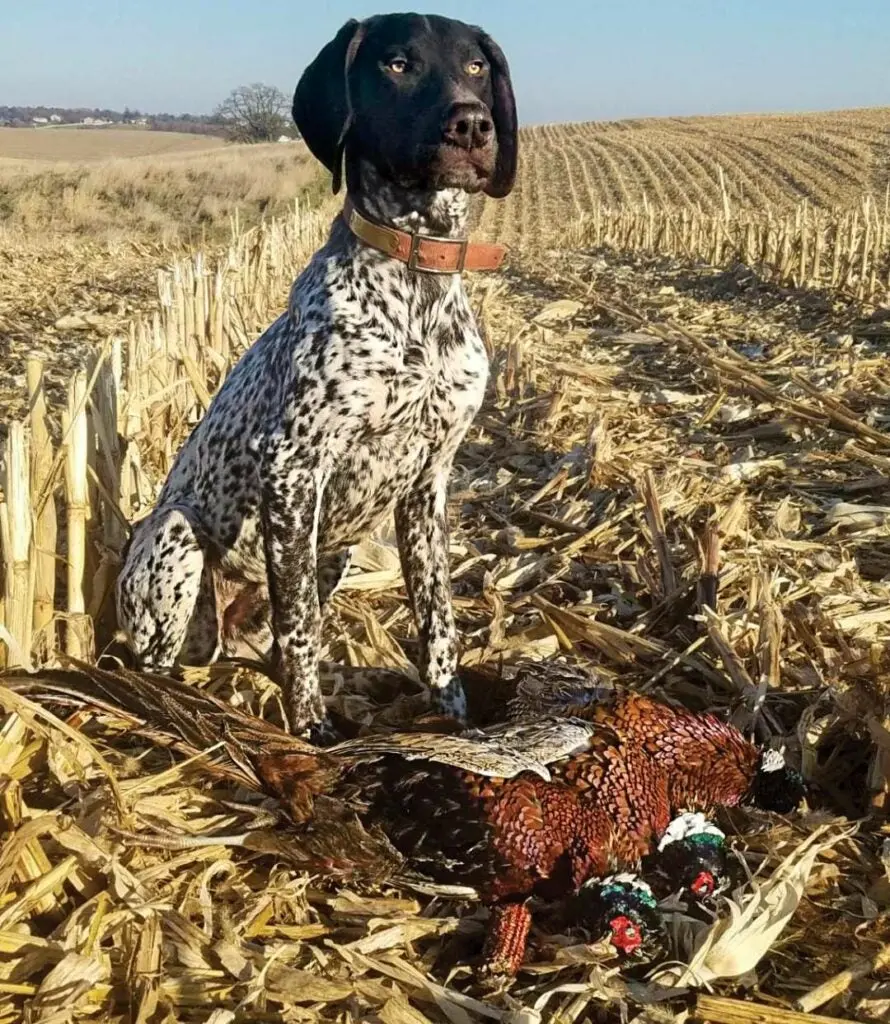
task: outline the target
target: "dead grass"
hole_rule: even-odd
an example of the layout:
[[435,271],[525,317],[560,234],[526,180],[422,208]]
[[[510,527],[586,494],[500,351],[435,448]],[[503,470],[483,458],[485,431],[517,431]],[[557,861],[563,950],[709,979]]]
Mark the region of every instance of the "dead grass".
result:
[[62,127],[58,128],[0,128],[0,167],[5,160],[36,160],[46,162],[78,162],[208,151],[224,147],[225,141],[217,137],[181,132],[159,132],[135,128],[93,128]]
[[60,236],[49,241],[33,237],[0,240],[0,435],[4,435],[7,423],[22,416],[26,407],[25,362],[29,353],[38,353],[47,363],[47,389],[54,404],[62,401],[73,372],[82,365],[85,353],[95,343],[127,328],[128,323],[139,313],[152,308],[156,301],[155,272],[175,258],[179,250],[159,244],[96,241]]
[[0,419],[20,416],[25,355],[32,349],[43,353],[49,365],[49,386],[63,389],[88,345],[124,328],[137,312],[150,308],[155,296],[154,274],[198,244],[211,256],[231,238],[234,220],[243,228],[293,207],[294,201],[323,194],[327,183],[302,144],[261,146],[233,146],[202,152],[136,157],[75,164],[0,161],[0,391]]
[[302,144],[270,144],[261,146],[229,146],[184,153],[174,152],[81,162],[32,163],[0,160],[0,231],[14,240],[50,235],[80,237],[104,241],[134,240],[140,243],[195,244],[229,235],[231,218],[237,213],[247,225],[263,217],[281,213],[321,178]]
[[[820,206],[844,205],[869,191],[881,194],[890,179],[888,131],[890,127],[890,107],[828,113],[651,119],[547,127],[532,130],[549,141],[556,157],[563,146],[571,153],[573,147],[593,158],[599,154],[601,196],[607,200],[640,200],[645,193],[652,200],[665,199],[679,205],[709,199],[718,205],[725,187],[732,201],[745,205],[792,204],[806,197]],[[718,167],[725,177],[722,189]]]

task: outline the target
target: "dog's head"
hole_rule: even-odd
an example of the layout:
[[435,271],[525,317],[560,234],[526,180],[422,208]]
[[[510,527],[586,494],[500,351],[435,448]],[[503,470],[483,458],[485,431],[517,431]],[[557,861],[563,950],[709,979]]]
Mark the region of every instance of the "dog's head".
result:
[[345,154],[347,177],[358,159],[367,160],[388,180],[407,187],[422,189],[459,188],[501,198],[509,193],[515,180],[517,156],[517,114],[507,61],[500,48],[483,30],[446,17],[394,14],[347,22],[303,73],[294,94],[293,117],[311,152],[333,173],[335,193],[340,189],[341,166]]

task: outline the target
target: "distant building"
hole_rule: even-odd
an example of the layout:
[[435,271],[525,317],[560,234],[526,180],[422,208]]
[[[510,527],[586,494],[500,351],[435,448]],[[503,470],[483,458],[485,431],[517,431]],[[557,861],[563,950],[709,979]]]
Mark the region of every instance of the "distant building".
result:
[[52,123],[62,123],[62,118],[59,114],[54,114],[50,116],[49,121]]
[[45,117],[32,117],[32,123],[36,125],[44,125],[49,123],[49,119]]

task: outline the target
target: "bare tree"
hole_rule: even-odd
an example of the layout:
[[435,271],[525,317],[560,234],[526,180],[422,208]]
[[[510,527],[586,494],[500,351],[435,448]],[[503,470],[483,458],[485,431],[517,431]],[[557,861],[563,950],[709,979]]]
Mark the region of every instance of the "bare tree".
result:
[[237,142],[252,143],[275,141],[289,128],[289,100],[277,87],[257,83],[236,88],[215,112],[215,117],[224,124],[227,138]]

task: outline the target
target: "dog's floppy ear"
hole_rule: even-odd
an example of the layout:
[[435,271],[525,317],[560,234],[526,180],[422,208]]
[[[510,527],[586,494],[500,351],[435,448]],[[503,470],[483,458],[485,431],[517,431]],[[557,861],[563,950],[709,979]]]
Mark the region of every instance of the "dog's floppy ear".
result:
[[303,73],[295,90],[292,111],[294,121],[310,151],[333,174],[333,193],[339,192],[342,178],[342,158],[347,135],[352,122],[352,111],[349,92],[349,72],[364,33],[364,24],[351,18],[321,51]]
[[509,194],[515,182],[518,152],[518,124],[515,99],[509,69],[505,55],[496,42],[482,30],[477,28],[476,33],[481,48],[489,64],[494,104],[492,112],[497,136],[498,150],[495,172],[484,191],[488,195],[495,198],[502,198]]

